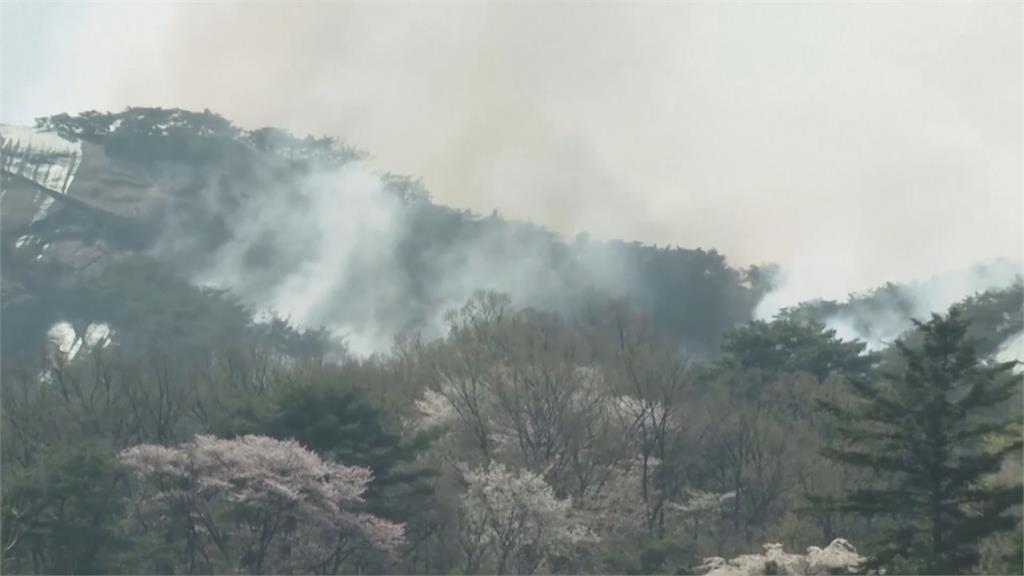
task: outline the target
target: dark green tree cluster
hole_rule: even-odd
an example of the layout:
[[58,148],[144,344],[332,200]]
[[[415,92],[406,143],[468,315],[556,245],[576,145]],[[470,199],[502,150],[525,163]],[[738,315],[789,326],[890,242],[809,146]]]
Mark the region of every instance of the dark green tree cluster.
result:
[[1022,447],[1020,423],[1006,418],[1008,402],[1019,399],[1020,378],[1012,373],[1016,362],[982,363],[966,335],[968,327],[958,306],[944,316],[935,315],[926,323],[917,322],[919,346],[897,342],[899,358],[883,372],[881,379],[851,386],[857,400],[848,406],[823,401],[822,407],[837,416],[837,429],[844,442],[828,450],[829,456],[844,464],[873,471],[881,481],[853,491],[832,503],[838,510],[889,519],[880,530],[874,554],[877,562],[904,571],[943,574],[965,573],[979,565],[981,542],[994,534],[1013,530],[1020,521],[1012,512],[1023,504],[1021,482],[997,483],[995,477],[1007,465],[1009,456],[1019,456]]

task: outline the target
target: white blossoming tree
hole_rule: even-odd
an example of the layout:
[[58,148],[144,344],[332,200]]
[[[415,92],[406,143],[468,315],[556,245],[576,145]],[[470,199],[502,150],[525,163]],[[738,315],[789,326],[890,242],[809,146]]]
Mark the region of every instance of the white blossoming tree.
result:
[[574,511],[571,499],[557,499],[552,489],[540,476],[527,470],[511,471],[500,464],[493,463],[488,467],[464,471],[464,475],[468,485],[461,502],[461,533],[467,573],[509,573],[530,574],[550,568],[553,562],[568,556],[578,544],[595,539]]
[[431,430],[443,426],[448,425],[458,417],[455,408],[447,396],[427,388],[423,393],[423,398],[415,400],[414,404],[419,417],[411,423],[414,430]]
[[248,573],[276,573],[299,572],[335,573],[344,567],[346,560],[367,552],[383,557],[393,553],[403,540],[403,526],[357,511],[372,473],[366,468],[345,466],[327,462],[294,441],[283,441],[261,436],[245,436],[234,440],[201,435],[178,447],[141,445],[123,451],[120,458],[132,475],[132,498],[140,530],[154,530],[163,538],[177,541],[180,561],[187,572],[236,570]]

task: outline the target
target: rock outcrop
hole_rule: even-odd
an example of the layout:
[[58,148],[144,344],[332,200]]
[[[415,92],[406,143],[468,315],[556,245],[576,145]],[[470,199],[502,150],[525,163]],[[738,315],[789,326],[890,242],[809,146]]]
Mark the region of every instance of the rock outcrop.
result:
[[834,539],[826,548],[809,547],[804,555],[786,553],[781,544],[765,544],[763,554],[742,555],[729,560],[719,557],[706,558],[698,569],[707,576],[751,576],[767,574],[802,575],[820,575],[842,573],[854,574],[859,572],[867,559],[858,554],[854,546],[844,539]]

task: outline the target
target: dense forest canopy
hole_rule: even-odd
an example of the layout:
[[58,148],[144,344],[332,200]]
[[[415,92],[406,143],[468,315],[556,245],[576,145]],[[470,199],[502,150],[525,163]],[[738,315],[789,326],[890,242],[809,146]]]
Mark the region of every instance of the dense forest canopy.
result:
[[[922,314],[919,290],[891,284],[843,302],[812,300],[755,321],[756,306],[773,288],[775,267],[734,268],[720,252],[578,237],[568,241],[535,224],[473,214],[436,203],[417,179],[369,171],[362,152],[329,138],[299,138],[279,129],[244,130],[210,112],[134,108],[41,118],[38,127],[82,144],[82,163],[64,199],[47,193],[29,179],[5,173],[2,265],[2,563],[7,573],[826,573],[885,569],[890,573],[1021,573],[1022,371],[1011,355],[1024,325],[1024,285],[1018,280]],[[870,334],[882,316],[897,327],[874,343],[851,337],[835,319]]]

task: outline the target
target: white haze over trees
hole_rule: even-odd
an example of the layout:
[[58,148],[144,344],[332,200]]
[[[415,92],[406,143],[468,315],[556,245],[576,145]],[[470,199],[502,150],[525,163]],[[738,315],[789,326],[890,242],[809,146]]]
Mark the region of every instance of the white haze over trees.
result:
[[[272,311],[303,326],[325,325],[344,334],[352,351],[369,352],[385,348],[394,336],[363,324],[354,332],[343,318],[335,320],[325,313],[334,296],[349,283],[363,282],[373,285],[372,289],[351,291],[346,307],[354,315],[373,318],[377,306],[394,306],[393,296],[386,292],[402,283],[392,276],[400,268],[395,260],[402,222],[399,199],[384,193],[380,178],[357,163],[310,176],[300,184],[298,196],[282,194],[266,196],[262,202],[249,203],[227,221],[232,237],[214,253],[206,269],[195,278],[199,283],[234,290],[260,309]],[[243,261],[254,248],[268,243],[294,265],[285,275],[255,284]]]
[[868,3],[581,5],[432,5],[304,4],[298,6],[182,3],[153,5],[5,3],[0,9],[4,80],[0,121],[24,125],[47,114],[151,105],[215,110],[241,124],[281,126],[297,132],[338,135],[373,152],[374,168],[421,176],[440,203],[536,221],[560,233],[719,249],[737,266],[776,261],[799,280],[797,299],[838,298],[892,281],[901,283],[1000,257],[1020,260],[1022,239],[1021,5],[1017,3]]
[[[827,327],[836,330],[837,336],[847,340],[859,339],[865,342],[870,350],[879,350],[889,345],[913,325],[912,319],[925,319],[932,313],[941,312],[967,297],[988,291],[1004,289],[1022,281],[1024,269],[1020,260],[1001,259],[947,272],[927,279],[898,286],[887,285],[894,298],[882,299],[876,306],[842,310],[823,319]],[[755,318],[769,321],[782,311],[804,302],[814,302],[822,297],[823,283],[829,282],[807,269],[784,269],[778,274],[776,287],[761,300],[755,310]],[[871,292],[862,294],[849,293],[849,301],[870,297]]]
[[[252,156],[249,169],[214,168],[189,176],[187,167],[157,169],[155,173],[190,199],[151,223],[160,236],[150,253],[183,263],[194,283],[228,290],[264,316],[278,315],[308,329],[324,326],[346,339],[349,350],[364,354],[388,349],[395,334],[412,329],[439,336],[443,311],[461,306],[477,288],[506,291],[519,303],[566,311],[579,301],[580,291],[592,289],[613,297],[627,294],[656,316],[666,307],[684,311],[671,322],[676,329],[704,325],[702,339],[713,344],[722,330],[749,319],[755,300],[727,292],[745,280],[724,268],[725,275],[700,277],[701,256],[677,251],[675,261],[643,265],[659,252],[654,246],[629,255],[629,246],[593,243],[584,235],[568,243],[541,227],[494,217],[482,218],[434,205],[420,181],[375,172],[362,153],[328,140],[299,140],[277,129],[239,130],[225,120],[207,116],[212,134],[227,133]],[[999,260],[918,282],[855,296],[872,300],[870,306],[847,306],[817,317],[842,338],[864,340],[872,350],[884,347],[912,325],[910,321],[941,310],[971,294],[1006,287],[1020,277],[1019,261]],[[774,285],[753,310],[754,318],[767,319],[827,292],[831,277],[800,266],[773,274],[772,266],[761,269],[760,276]],[[138,109],[134,112],[97,116],[98,125],[67,126],[85,136],[95,129],[106,138],[119,138],[125,121],[150,121],[162,136],[189,126],[189,113]],[[82,149],[78,140],[64,140],[52,132],[10,128],[4,134],[30,134]],[[22,153],[11,157],[32,167],[33,178],[44,156]],[[702,323],[687,308],[711,310],[720,319]],[[304,164],[306,168],[281,175],[279,162]],[[682,276],[659,275],[659,271],[681,265],[690,270]],[[45,251],[49,244],[24,234],[15,248],[35,242]],[[723,293],[719,300],[699,300],[702,289]],[[693,350],[692,334],[681,342]],[[55,127],[74,120],[52,119]],[[736,307],[731,318],[721,307]],[[750,284],[751,297],[761,290]]]
[[[843,299],[888,282],[916,282],[953,269],[944,279],[910,287],[911,312],[881,312],[865,326],[837,316],[827,323],[845,337],[860,337],[876,349],[908,327],[910,318],[938,311],[976,291],[1004,286],[1021,269],[1022,185],[1020,6],[1016,4],[958,5],[822,5],[722,6],[695,4],[644,6],[471,6],[395,7],[346,4],[291,7],[182,4],[130,7],[87,3],[43,6],[5,4],[1,16],[5,72],[0,121],[27,124],[40,115],[91,108],[117,110],[133,104],[212,108],[239,122],[344,137],[376,155],[363,164],[312,177],[303,187],[308,201],[295,205],[289,197],[250,207],[232,223],[235,235],[199,280],[240,291],[249,301],[305,323],[325,324],[346,334],[353,351],[381,350],[406,319],[368,324],[358,316],[379,318],[396,305],[387,270],[402,219],[391,201],[374,194],[379,169],[415,174],[445,204],[536,221],[569,238],[579,234],[721,250],[734,267],[773,262],[783,269],[777,289],[760,303],[756,316],[763,319],[808,299]],[[499,288],[528,304],[542,270],[506,270],[485,252],[453,255],[464,272],[441,275],[440,309],[460,305],[475,288]],[[277,283],[259,284],[239,272],[238,262],[272,229],[295,232],[271,241],[277,248],[314,247]],[[346,290],[356,312],[341,317],[326,310],[324,300],[360,274],[373,290]],[[968,267],[1000,258],[1006,261],[982,273]],[[623,275],[614,261],[604,271],[608,281]],[[426,324],[438,326],[436,307]]]
[[[575,297],[565,279],[565,270],[551,269],[554,236],[526,223],[503,221],[495,216],[454,222],[472,229],[473,242],[435,245],[424,234],[445,234],[444,223],[429,231],[415,227],[416,210],[428,201],[416,182],[397,180],[414,189],[413,196],[402,197],[395,189],[395,177],[376,173],[364,162],[356,159],[338,166],[321,166],[301,177],[296,184],[260,195],[259,201],[241,202],[238,210],[210,204],[206,209],[226,223],[228,240],[200,259],[205,262],[192,278],[198,284],[230,290],[256,309],[310,328],[325,327],[344,339],[348,350],[362,355],[387,350],[399,332],[415,329],[433,337],[442,334],[444,312],[464,304],[477,290],[500,290],[514,295],[517,302],[562,309]],[[587,277],[576,280],[620,293],[627,275],[621,256],[612,252],[591,259],[583,248],[578,263]],[[425,302],[410,302],[420,280],[403,259],[417,246],[423,248],[437,274],[430,276]],[[181,245],[182,226],[171,220],[154,252],[190,251],[195,248]],[[203,197],[219,197],[220,190],[204,191]],[[206,186],[217,187],[215,179]]]
[[[403,291],[408,283],[401,259],[401,244],[414,241],[407,202],[387,190],[390,183],[363,160],[356,160],[339,166],[323,167],[302,178],[296,194],[269,194],[225,216],[231,239],[217,249],[195,279],[198,283],[232,290],[260,310],[271,312],[306,327],[325,326],[344,338],[350,351],[365,354],[388,349],[397,333],[409,324],[400,316],[409,313]],[[479,288],[508,292],[520,303],[550,303],[565,289],[545,266],[547,246],[533,243],[505,227],[495,227],[474,244],[434,253],[443,275],[433,278],[432,292],[437,304],[421,329],[435,337],[443,332],[443,311],[460,306]],[[1003,259],[954,271],[898,287],[898,298],[868,309],[846,310],[823,319],[842,339],[861,339],[874,351],[885,347],[912,326],[912,319],[922,319],[972,295],[995,289],[1004,289],[1021,280],[1021,262]],[[767,320],[786,309],[821,297],[831,279],[819,275],[820,269],[796,269],[783,268],[775,277],[775,288],[763,297],[754,311],[755,318]],[[628,270],[614,253],[580,252],[581,264],[592,284],[616,294],[625,288]],[[247,261],[261,249],[268,249],[290,266],[259,273]],[[513,250],[518,257],[499,261],[494,254]]]

